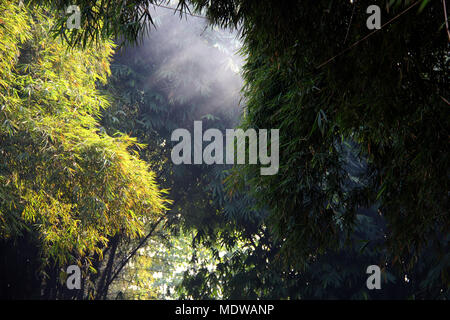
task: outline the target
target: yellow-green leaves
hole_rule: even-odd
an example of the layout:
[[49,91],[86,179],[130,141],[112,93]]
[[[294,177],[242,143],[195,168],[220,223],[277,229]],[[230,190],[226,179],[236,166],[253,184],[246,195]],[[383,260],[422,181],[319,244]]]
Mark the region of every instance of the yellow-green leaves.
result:
[[137,146],[137,140],[125,135],[111,137],[102,132],[96,120],[102,108],[108,107],[108,98],[100,94],[95,87],[98,82],[105,83],[110,72],[109,63],[114,48],[110,41],[104,41],[92,48],[68,50],[65,44],[48,36],[53,20],[48,12],[38,11],[33,13],[9,0],[0,4],[0,92],[0,237],[17,237],[26,229],[35,233],[40,242],[42,255],[47,262],[49,257],[61,265],[76,261],[82,261],[90,267],[89,262],[94,255],[101,258],[103,248],[108,245],[108,238],[118,233],[129,238],[142,235],[145,225],[164,213],[166,200],[147,164],[131,151]]

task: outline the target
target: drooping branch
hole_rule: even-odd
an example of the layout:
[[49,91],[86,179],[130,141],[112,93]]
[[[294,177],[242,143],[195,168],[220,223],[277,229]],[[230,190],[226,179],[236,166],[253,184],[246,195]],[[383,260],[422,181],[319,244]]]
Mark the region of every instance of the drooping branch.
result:
[[141,241],[132,251],[120,264],[117,270],[111,278],[107,281],[105,286],[103,287],[102,291],[107,292],[110,285],[117,277],[128,262],[137,252],[139,249],[143,247],[148,240],[153,234],[157,227],[163,220],[167,216],[162,216],[154,223],[149,232]]

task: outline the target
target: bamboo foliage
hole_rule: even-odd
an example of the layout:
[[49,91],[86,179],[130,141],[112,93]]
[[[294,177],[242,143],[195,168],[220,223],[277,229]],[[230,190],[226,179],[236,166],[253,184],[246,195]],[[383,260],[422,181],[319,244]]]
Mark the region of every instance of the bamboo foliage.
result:
[[7,1],[0,4],[0,67],[1,71],[0,96],[1,113],[0,120],[0,238],[15,238],[26,232],[34,233],[39,241],[43,266],[53,261],[62,267],[76,263],[88,269],[94,256],[101,258],[103,248],[107,247],[109,238],[117,234],[130,238],[142,236],[145,225],[154,221],[165,212],[168,201],[156,183],[154,174],[146,163],[139,158],[135,148],[143,147],[135,139],[125,135],[109,136],[100,130],[97,122],[100,111],[109,106],[108,98],[95,89],[98,82],[105,83],[110,72],[109,67],[113,46],[110,41],[105,41],[91,48],[68,50],[64,44],[48,36],[54,18],[44,9],[31,11],[23,6]]

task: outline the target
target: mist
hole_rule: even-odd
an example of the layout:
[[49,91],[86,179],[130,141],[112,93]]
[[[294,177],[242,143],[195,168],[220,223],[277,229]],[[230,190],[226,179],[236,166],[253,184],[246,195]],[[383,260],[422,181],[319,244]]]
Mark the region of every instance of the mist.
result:
[[151,14],[154,19],[154,25],[150,25],[148,33],[137,47],[126,47],[120,50],[115,57],[116,62],[126,62],[133,59],[153,68],[151,73],[143,79],[144,87],[149,90],[157,90],[167,97],[171,107],[175,108],[190,105],[195,106],[195,117],[199,120],[207,114],[234,113],[239,113],[241,109],[241,98],[240,91],[243,85],[241,74],[241,69],[244,59],[239,52],[241,45],[237,32],[233,32],[208,25],[207,19],[185,14],[180,19],[180,12],[155,6]]

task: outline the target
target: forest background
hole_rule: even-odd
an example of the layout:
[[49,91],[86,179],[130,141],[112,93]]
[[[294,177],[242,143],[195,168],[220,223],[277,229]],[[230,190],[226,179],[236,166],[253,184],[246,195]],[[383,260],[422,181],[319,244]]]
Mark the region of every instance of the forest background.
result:
[[[0,297],[11,299],[356,299],[447,299],[449,294],[449,208],[448,204],[449,50],[444,1],[291,1],[278,2],[245,0],[183,1],[22,1],[4,0],[0,7]],[[260,176],[258,166],[173,165],[170,158],[172,131],[180,127],[191,130],[195,120],[203,120],[203,128],[280,128],[280,172],[273,176]],[[366,26],[366,6],[377,3],[382,9],[383,28],[372,35]],[[382,267],[382,290],[366,289],[366,267],[374,264]],[[66,267],[75,264],[82,269],[82,290],[66,289]],[[82,28],[67,31],[65,9],[71,4],[80,5]],[[176,10],[159,7],[172,5]]]

